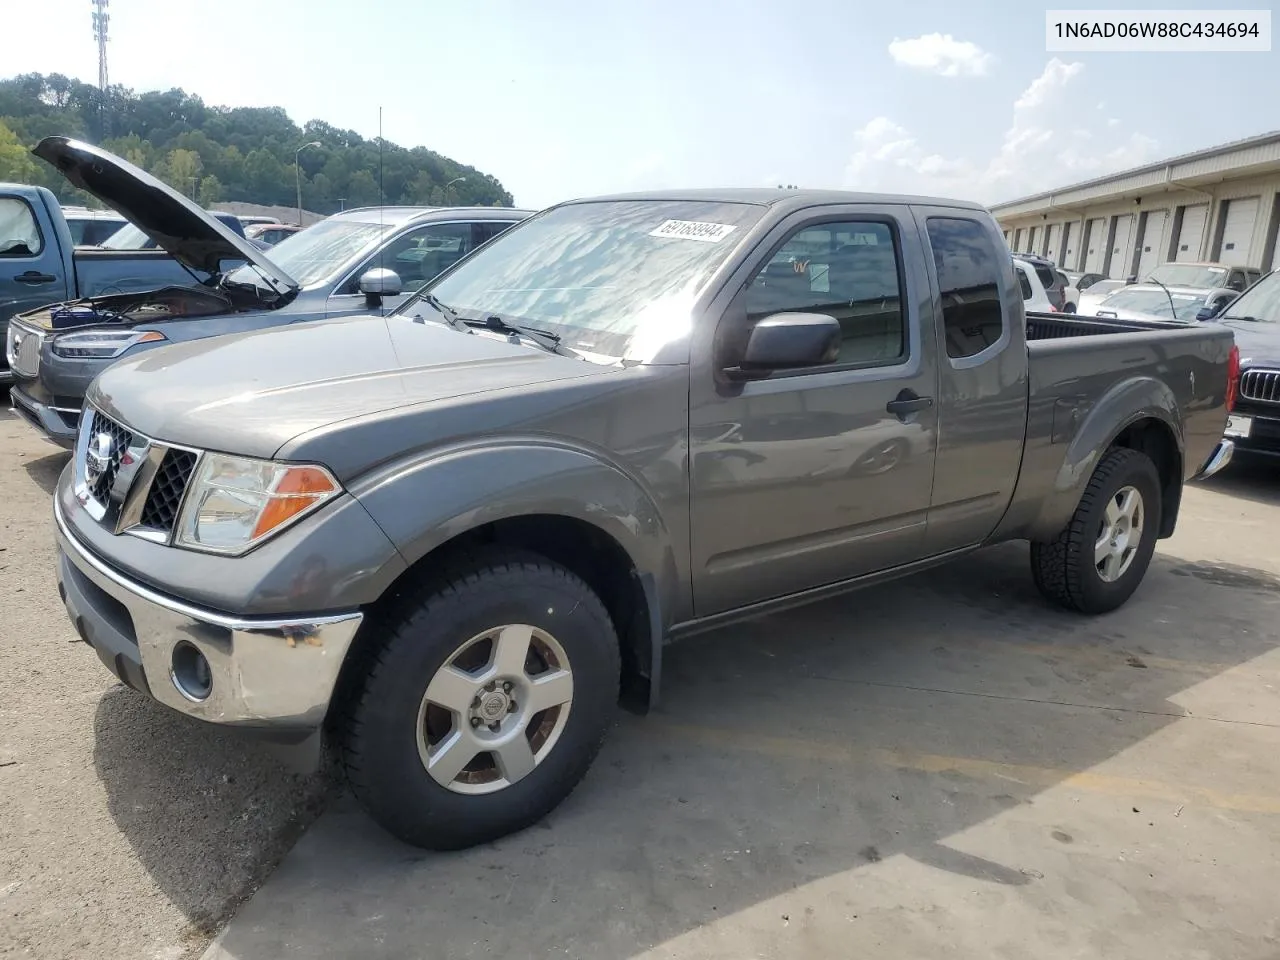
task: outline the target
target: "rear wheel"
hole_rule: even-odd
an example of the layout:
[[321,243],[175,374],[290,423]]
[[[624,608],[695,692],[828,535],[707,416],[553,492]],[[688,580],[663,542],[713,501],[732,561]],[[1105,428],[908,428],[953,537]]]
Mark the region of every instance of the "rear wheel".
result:
[[1144,453],[1128,449],[1109,450],[1095,470],[1068,525],[1054,540],[1031,543],[1031,566],[1036,585],[1046,597],[1067,608],[1093,614],[1107,612],[1122,606],[1137,588],[1149,566],[1161,520],[1160,480],[1155,465]]
[[405,601],[386,622],[369,626],[384,630],[339,721],[338,735],[348,779],[357,798],[384,828],[408,843],[434,849],[458,849],[491,840],[534,823],[561,802],[585,775],[609,727],[618,696],[619,650],[612,624],[599,598],[577,576],[557,565],[528,553],[506,552],[476,559]]

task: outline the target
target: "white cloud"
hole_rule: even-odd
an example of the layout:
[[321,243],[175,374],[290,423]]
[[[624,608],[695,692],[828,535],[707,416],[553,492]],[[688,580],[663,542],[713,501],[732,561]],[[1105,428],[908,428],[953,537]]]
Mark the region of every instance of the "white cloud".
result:
[[1108,126],[1113,128],[1119,126],[1121,122],[1118,118],[1110,118],[1106,121]]
[[919,69],[949,77],[985,75],[994,58],[972,42],[956,40],[952,35],[934,33],[904,40],[896,38],[889,44],[888,51],[896,63],[915,69]]
[[1112,122],[1106,130],[1100,122],[1077,118],[1074,125],[1063,124],[1063,119],[1072,116],[1071,84],[1084,70],[1083,64],[1052,59],[1013,102],[1011,124],[994,150],[971,156],[944,156],[889,117],[877,116],[854,133],[854,149],[845,171],[844,184],[848,189],[942,195],[990,203],[1014,198],[1142,164],[1156,157],[1157,141],[1138,132],[1119,137]]

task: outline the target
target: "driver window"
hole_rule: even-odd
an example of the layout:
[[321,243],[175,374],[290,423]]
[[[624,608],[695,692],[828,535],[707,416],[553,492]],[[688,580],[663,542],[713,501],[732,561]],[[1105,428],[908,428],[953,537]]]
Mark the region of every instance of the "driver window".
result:
[[744,296],[749,326],[769,315],[784,312],[824,313],[838,320],[843,330],[838,365],[881,365],[901,362],[906,353],[905,323],[902,310],[902,269],[890,225],[882,222],[837,222],[805,227],[792,234],[749,283]]
[[472,249],[471,223],[445,223],[428,225],[408,232],[393,240],[381,251],[361,266],[339,292],[343,294],[359,294],[359,277],[370,269],[381,268],[393,270],[400,276],[404,293],[411,293],[433,278]]
[[40,253],[42,248],[40,233],[30,208],[23,200],[15,198],[0,198],[0,257],[29,257]]

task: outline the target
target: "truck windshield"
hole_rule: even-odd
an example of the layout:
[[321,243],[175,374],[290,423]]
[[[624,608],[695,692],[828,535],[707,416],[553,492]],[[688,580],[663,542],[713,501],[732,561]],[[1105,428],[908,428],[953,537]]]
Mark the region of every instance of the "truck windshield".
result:
[[1168,286],[1209,287],[1226,287],[1227,272],[1226,268],[1192,264],[1165,263],[1154,269],[1148,276],[1140,279],[1144,280],[1153,279]]
[[1186,322],[1195,321],[1199,310],[1204,306],[1204,295],[1180,293],[1175,291],[1166,292],[1160,288],[1144,289],[1122,288],[1103,299],[1098,305],[1098,309],[1119,308]]
[[559,335],[567,346],[601,363],[622,358],[641,359],[655,348],[688,332],[691,305],[702,287],[764,213],[765,207],[748,203],[701,201],[628,200],[577,203],[558,207],[522,223],[487,244],[436,283],[428,285],[396,311],[396,315],[434,317],[420,295],[429,292],[466,320],[493,315]]
[[[332,279],[350,263],[370,250],[382,236],[393,229],[395,225],[371,223],[348,220],[324,220],[286,238],[270,248],[269,259],[304,288]],[[259,279],[256,271],[248,267],[242,267],[228,275],[228,282],[235,284],[255,285]]]
[[1230,304],[1225,312],[1224,319],[1244,319],[1263,322],[1280,322],[1280,270],[1271,273]]

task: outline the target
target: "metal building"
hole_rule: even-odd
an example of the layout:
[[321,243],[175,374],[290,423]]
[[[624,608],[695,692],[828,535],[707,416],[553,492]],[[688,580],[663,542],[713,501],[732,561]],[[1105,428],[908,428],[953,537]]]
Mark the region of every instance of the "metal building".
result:
[[1269,270],[1280,267],[1276,236],[1280,227],[1280,134],[1279,130],[991,207],[1012,251],[1046,255],[1066,269],[1096,272],[1119,279],[1142,274],[1166,261],[1214,261]]

